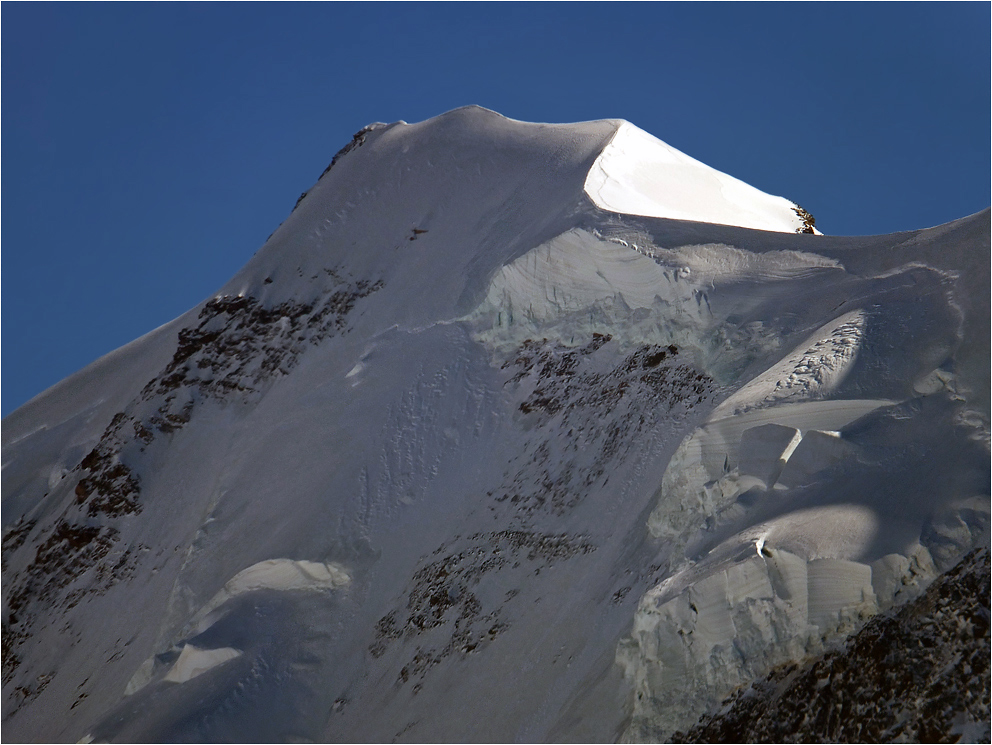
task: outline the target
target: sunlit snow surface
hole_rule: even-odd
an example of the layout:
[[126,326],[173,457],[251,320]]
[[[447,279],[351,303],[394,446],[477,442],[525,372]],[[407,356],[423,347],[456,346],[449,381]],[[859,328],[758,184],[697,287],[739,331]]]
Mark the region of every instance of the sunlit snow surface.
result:
[[657,739],[688,726],[724,696],[780,664],[822,651],[881,611],[916,597],[966,551],[989,540],[989,212],[925,231],[857,239],[800,234],[792,207],[681,155],[626,122],[527,125],[472,106],[417,124],[376,125],[358,134],[255,256],[214,298],[57,385],[6,418],[3,429],[4,625],[4,733],[11,741],[597,741]]
[[789,200],[766,194],[751,186],[695,160],[628,122],[623,122],[590,170],[585,183],[585,191],[598,207],[618,213],[704,222],[783,232],[795,232],[804,226]]

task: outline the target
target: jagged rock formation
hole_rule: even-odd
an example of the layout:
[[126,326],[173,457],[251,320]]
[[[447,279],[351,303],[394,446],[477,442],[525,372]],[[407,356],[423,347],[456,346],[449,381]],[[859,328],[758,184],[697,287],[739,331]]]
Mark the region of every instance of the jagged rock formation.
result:
[[815,228],[815,218],[807,211],[799,205],[795,205],[793,209],[803,222],[802,226],[796,229],[796,233],[808,233],[812,234],[817,232]]

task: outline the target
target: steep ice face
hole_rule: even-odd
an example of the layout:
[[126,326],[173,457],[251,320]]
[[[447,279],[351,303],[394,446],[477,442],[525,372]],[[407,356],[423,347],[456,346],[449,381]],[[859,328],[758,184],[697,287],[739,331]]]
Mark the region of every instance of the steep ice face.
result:
[[771,196],[688,156],[628,122],[623,122],[590,170],[585,183],[585,191],[598,207],[612,212],[728,225],[782,232],[803,232],[806,227],[802,210],[784,198]]
[[[616,120],[572,125],[525,125],[474,106],[418,124],[379,125],[360,131],[257,254],[215,297],[35,399],[4,421],[4,727],[21,739],[124,741],[171,740],[605,740],[663,733],[768,666],[821,647],[877,610],[911,597],[988,534],[988,214],[929,231],[861,239],[795,236],[787,204],[765,202],[667,151],[661,154],[688,169],[685,181],[712,208],[659,219],[629,216],[616,194],[657,205],[667,198],[648,173],[624,173],[612,144],[644,141]],[[670,704],[672,690],[693,690],[695,706]],[[589,184],[598,183],[611,206],[597,203]]]
[[[737,690],[719,708],[686,732],[676,733],[671,742],[727,742],[735,739],[747,731],[752,739],[767,742],[811,741],[936,742],[986,742],[990,737],[988,696],[989,684],[989,638],[979,630],[988,626],[990,566],[987,548],[971,552],[958,565],[935,581],[922,596],[900,609],[872,619],[857,635],[825,654],[782,667]],[[846,703],[839,717],[836,704],[841,698]],[[890,684],[892,678],[902,681],[897,687]]]
[[678,595],[653,591],[644,596],[635,619],[632,638],[619,646],[618,660],[635,689],[635,717],[626,739],[654,741],[695,720],[710,707],[717,705],[726,693],[781,664],[821,651],[825,642],[847,635],[879,609],[871,585],[871,568],[861,563],[837,559],[806,560],[789,552],[765,547],[758,552],[715,571],[703,573]]

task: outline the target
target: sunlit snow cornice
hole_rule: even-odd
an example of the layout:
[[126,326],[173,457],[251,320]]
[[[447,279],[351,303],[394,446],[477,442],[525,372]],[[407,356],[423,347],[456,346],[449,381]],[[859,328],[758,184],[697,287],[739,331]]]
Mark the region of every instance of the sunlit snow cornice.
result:
[[803,220],[795,210],[796,205],[784,198],[770,195],[688,156],[628,122],[622,122],[589,171],[585,183],[585,192],[598,207],[612,212],[728,225],[780,232],[794,233],[803,229]]

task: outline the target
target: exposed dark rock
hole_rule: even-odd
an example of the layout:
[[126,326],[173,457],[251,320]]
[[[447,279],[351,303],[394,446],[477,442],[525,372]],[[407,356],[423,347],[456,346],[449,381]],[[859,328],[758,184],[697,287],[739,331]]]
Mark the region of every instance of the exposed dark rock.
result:
[[5,590],[8,613],[3,630],[3,674],[5,682],[20,663],[14,649],[30,637],[30,629],[41,609],[57,610],[63,613],[75,605],[88,594],[103,592],[120,579],[131,574],[131,555],[127,552],[113,565],[95,573],[94,580],[84,589],[68,590],[73,582],[108,556],[116,540],[118,531],[113,527],[74,524],[62,519],[57,522],[46,539],[39,545],[31,562]]
[[815,231],[815,218],[807,211],[802,207],[797,204],[791,208],[800,218],[803,222],[802,227],[796,229],[797,233],[813,234]]
[[[515,473],[508,473],[504,484],[492,493],[497,503],[509,503],[523,516],[542,510],[561,515],[579,504],[592,485],[609,474],[610,464],[621,458],[660,415],[677,422],[714,393],[713,381],[689,363],[680,361],[677,345],[642,345],[613,363],[606,373],[588,362],[612,337],[595,333],[583,346],[571,347],[546,340],[526,340],[502,367],[516,370],[506,383],[524,395],[518,411],[538,418],[538,433],[547,428],[548,438],[531,446],[531,461]],[[568,433],[565,452],[552,457],[552,447],[559,447],[556,431]],[[627,417],[605,417],[619,408],[628,411]],[[601,424],[606,418],[615,422],[607,427]]]
[[485,608],[474,590],[490,572],[517,570],[528,561],[528,572],[595,551],[595,547],[581,536],[551,535],[519,530],[506,530],[497,532],[475,534],[462,541],[457,536],[451,543],[465,546],[459,551],[451,551],[449,546],[441,546],[433,555],[446,554],[421,566],[411,578],[405,606],[390,611],[376,623],[375,640],[368,648],[374,658],[382,657],[394,641],[414,641],[426,632],[444,627],[440,637],[446,639],[441,646],[417,645],[414,655],[400,668],[397,681],[402,684],[413,678],[422,678],[431,668],[453,654],[465,655],[479,651],[509,627],[503,607],[518,594],[512,591],[505,594],[503,602],[495,608]]
[[[346,283],[333,268],[326,271],[339,284],[315,303],[286,302],[270,307],[249,296],[220,296],[206,303],[195,326],[181,329],[172,359],[123,411],[116,413],[95,446],[73,470],[82,474],[74,489],[75,498],[55,522],[38,528],[40,547],[25,569],[4,580],[9,614],[4,624],[3,651],[5,681],[20,662],[15,650],[29,638],[31,628],[38,619],[63,613],[90,593],[102,593],[134,571],[138,555],[130,548],[113,551],[122,533],[114,524],[142,512],[140,479],[130,466],[161,436],[170,436],[190,422],[198,403],[211,398],[223,404],[235,399],[244,402],[276,377],[292,369],[306,349],[329,337],[348,332],[346,319],[358,300],[380,289],[383,283],[360,280]],[[24,522],[4,535],[4,559],[20,548],[36,524]]]
[[34,520],[26,520],[21,519],[4,533],[2,543],[2,569],[6,572],[6,559],[8,554],[17,550],[24,542],[32,529],[36,523]]
[[369,133],[384,126],[382,123],[374,123],[364,127],[355,134],[350,142],[349,142],[334,155],[330,163],[321,174],[321,178],[335,166],[343,156],[364,144]]

